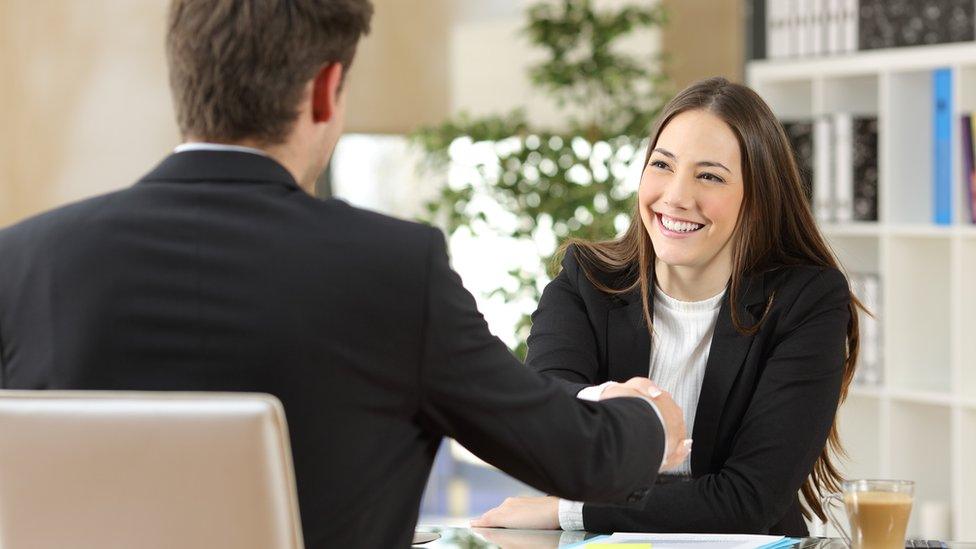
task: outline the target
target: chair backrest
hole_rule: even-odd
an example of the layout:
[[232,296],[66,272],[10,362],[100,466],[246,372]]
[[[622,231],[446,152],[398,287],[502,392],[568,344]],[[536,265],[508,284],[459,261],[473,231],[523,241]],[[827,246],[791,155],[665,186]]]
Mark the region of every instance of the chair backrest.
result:
[[283,408],[275,397],[263,394],[102,392],[96,391],[0,391],[0,548],[171,548],[302,549],[303,545],[290,446]]

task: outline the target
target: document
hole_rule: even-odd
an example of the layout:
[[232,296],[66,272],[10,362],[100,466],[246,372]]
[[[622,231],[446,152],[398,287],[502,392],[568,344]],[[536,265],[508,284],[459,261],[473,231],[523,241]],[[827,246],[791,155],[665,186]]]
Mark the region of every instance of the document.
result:
[[608,536],[599,536],[569,547],[574,548],[605,549],[622,547],[645,548],[649,545],[653,549],[782,549],[799,542],[799,540],[782,536],[731,534],[668,534],[646,533],[615,533]]

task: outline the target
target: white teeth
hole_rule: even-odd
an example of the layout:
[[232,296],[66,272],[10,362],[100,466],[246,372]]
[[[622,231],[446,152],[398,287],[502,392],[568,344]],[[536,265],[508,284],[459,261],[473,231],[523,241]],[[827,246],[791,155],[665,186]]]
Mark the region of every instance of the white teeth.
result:
[[666,216],[662,215],[661,218],[664,226],[669,230],[676,232],[691,232],[702,227],[703,225],[692,223],[674,220]]

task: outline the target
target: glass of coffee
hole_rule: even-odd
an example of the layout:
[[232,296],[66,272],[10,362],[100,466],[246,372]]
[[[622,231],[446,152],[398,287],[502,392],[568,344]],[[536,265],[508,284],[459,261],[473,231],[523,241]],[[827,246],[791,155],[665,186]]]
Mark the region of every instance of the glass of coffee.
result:
[[[852,549],[903,549],[905,545],[906,531],[913,500],[914,483],[910,481],[890,480],[851,480],[842,483],[842,493],[828,495],[822,499],[823,507],[831,522]],[[833,513],[831,506],[832,500],[838,500],[843,502],[849,520],[850,530],[849,535]]]

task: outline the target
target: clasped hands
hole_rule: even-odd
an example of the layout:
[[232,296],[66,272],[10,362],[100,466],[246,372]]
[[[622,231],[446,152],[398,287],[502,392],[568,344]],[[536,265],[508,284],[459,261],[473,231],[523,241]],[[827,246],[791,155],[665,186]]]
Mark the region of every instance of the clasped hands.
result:
[[[602,392],[599,400],[627,397],[636,398],[649,398],[656,406],[663,421],[667,438],[664,461],[659,470],[666,471],[674,468],[681,464],[691,452],[691,439],[688,439],[682,410],[674,401],[670,394],[656,386],[649,378],[635,377],[624,383],[613,384],[606,387]],[[530,529],[559,529],[558,498],[550,496],[542,497],[518,497],[508,498],[499,506],[488,511],[480,517],[471,522],[472,527],[488,527]]]

